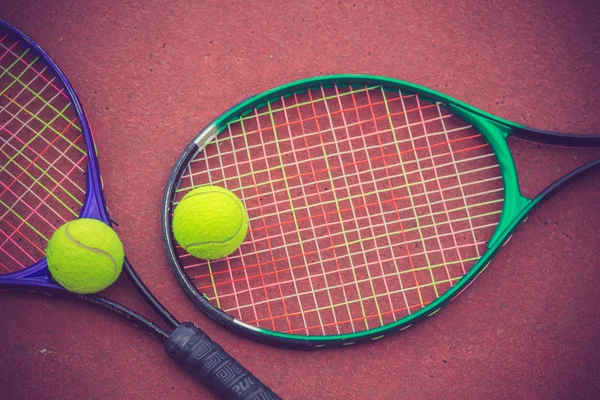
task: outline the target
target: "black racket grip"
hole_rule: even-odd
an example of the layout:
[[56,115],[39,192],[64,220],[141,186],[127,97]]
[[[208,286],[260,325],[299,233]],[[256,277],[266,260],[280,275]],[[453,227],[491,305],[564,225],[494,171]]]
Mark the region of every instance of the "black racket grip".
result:
[[255,377],[202,331],[190,322],[184,322],[175,329],[166,342],[166,348],[169,356],[189,372],[200,382],[208,386],[222,398],[229,400],[282,400],[278,396],[259,380]]

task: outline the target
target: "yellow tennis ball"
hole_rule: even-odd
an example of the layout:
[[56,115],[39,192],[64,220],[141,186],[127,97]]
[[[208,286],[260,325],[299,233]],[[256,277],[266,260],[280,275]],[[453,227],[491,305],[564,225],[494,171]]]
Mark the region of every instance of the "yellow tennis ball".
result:
[[54,279],[61,285],[70,291],[82,294],[94,293],[105,289],[115,281],[121,272],[124,258],[123,246],[119,238],[113,229],[102,222],[94,219],[77,219],[61,226],[51,237],[46,252],[46,257],[49,269]]
[[206,260],[218,259],[229,255],[237,249],[245,238],[248,228],[248,217],[244,206],[239,198],[227,189],[215,186],[201,186],[186,194],[175,208],[172,223],[173,233],[178,243],[187,251],[195,257]]

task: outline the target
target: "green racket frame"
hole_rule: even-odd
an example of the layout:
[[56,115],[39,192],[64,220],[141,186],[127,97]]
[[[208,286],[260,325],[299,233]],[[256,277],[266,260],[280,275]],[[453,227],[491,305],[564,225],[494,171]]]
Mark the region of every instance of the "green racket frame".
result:
[[[575,170],[555,182],[534,198],[528,198],[521,193],[514,161],[507,143],[508,137],[515,136],[534,141],[555,145],[588,147],[600,146],[600,135],[566,134],[533,129],[495,116],[441,93],[416,84],[385,77],[345,74],[309,78],[286,84],[245,100],[225,112],[199,133],[186,148],[176,163],[168,179],[163,201],[162,216],[163,237],[172,268],[178,281],[190,299],[213,319],[237,333],[261,342],[282,347],[303,349],[324,347],[343,346],[382,338],[392,332],[404,330],[425,317],[433,315],[469,285],[487,266],[491,259],[508,239],[516,228],[537,205],[564,186],[566,182],[600,165],[600,158]],[[381,86],[387,90],[399,90],[418,94],[421,100],[433,103],[437,102],[474,127],[491,146],[498,160],[504,186],[504,202],[499,222],[484,254],[456,284],[427,306],[399,320],[376,328],[354,333],[324,336],[287,334],[249,325],[229,315],[212,305],[202,293],[190,281],[178,259],[171,230],[172,205],[178,182],[189,161],[233,120],[239,118],[277,98],[321,87],[330,87],[334,85],[342,86]]]

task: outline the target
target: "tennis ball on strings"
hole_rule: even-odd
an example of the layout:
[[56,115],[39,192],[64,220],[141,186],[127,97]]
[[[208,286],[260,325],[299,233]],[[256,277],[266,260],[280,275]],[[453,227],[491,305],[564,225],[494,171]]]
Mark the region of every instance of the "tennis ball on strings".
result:
[[246,236],[248,228],[248,216],[243,204],[237,196],[225,188],[214,186],[202,186],[187,193],[176,206],[172,221],[173,233],[178,243],[189,253],[198,258],[206,260],[212,260],[228,256],[238,248]]
[[94,219],[87,219],[83,218],[68,222],[55,231],[50,240],[46,252],[46,258],[51,275],[59,284],[70,291],[82,294],[94,293],[105,289],[115,281],[121,272],[124,258],[124,252],[122,243],[113,229],[102,222]]

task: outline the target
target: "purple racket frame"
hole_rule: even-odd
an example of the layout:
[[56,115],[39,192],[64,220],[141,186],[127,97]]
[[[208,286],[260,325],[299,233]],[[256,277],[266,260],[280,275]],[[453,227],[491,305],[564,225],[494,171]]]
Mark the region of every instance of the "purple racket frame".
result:
[[[209,387],[223,399],[252,400],[276,400],[280,398],[195,325],[189,322],[179,323],[153,295],[137,275],[126,258],[123,265],[125,274],[139,293],[169,328],[165,329],[131,309],[109,299],[95,294],[79,294],[68,291],[53,281],[49,271],[45,257],[23,270],[0,276],[0,290],[24,291],[64,298],[77,299],[99,306],[125,319],[164,342],[168,355],[196,379]],[[88,157],[86,172],[86,192],[79,218],[93,218],[111,226],[112,222],[107,211],[97,156],[91,130],[82,106],[73,88],[64,74],[53,60],[31,39],[19,30],[0,19],[0,26],[18,41],[24,41],[28,46],[39,54],[40,58],[61,81],[80,121]]]
[[[92,132],[85,113],[75,92],[67,78],[54,61],[29,37],[14,27],[0,19],[0,24],[20,40],[26,41],[28,46],[36,50],[40,55],[43,61],[63,83],[69,98],[81,123],[82,135],[84,139],[87,152],[86,192],[79,218],[91,218],[99,220],[110,226],[111,222],[107,209],[103,193],[98,161],[93,140]],[[15,285],[31,289],[48,288],[65,291],[67,290],[52,281],[45,257],[23,270],[0,276],[0,287],[7,285]]]

